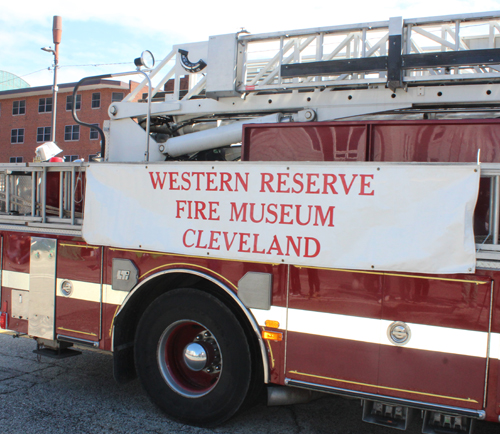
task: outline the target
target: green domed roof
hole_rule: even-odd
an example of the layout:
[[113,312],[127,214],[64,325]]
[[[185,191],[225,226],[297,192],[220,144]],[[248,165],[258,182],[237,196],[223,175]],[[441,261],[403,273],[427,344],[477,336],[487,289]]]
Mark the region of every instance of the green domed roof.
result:
[[19,77],[11,73],[4,71],[0,71],[0,91],[10,90],[31,87],[26,81]]

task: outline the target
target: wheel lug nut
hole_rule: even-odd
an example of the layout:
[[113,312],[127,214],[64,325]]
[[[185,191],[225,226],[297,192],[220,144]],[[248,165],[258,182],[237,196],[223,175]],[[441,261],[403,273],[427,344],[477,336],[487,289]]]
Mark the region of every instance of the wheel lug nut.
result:
[[205,332],[204,335],[205,337],[209,337],[210,336],[209,332]]

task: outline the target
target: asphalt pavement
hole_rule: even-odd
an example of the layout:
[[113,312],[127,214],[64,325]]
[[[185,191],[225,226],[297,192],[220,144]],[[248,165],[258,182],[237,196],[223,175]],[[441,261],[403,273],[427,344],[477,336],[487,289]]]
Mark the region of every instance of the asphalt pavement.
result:
[[[0,334],[0,432],[20,434],[121,433],[229,433],[248,434],[252,433],[301,434],[396,434],[400,431],[361,422],[361,402],[329,395],[307,404],[276,407],[258,406],[239,415],[214,430],[193,427],[170,421],[151,403],[137,380],[125,385],[116,384],[112,375],[112,356],[103,353],[84,349],[81,356],[60,360],[42,358],[39,362],[34,352],[35,342],[27,338],[14,338],[10,335]],[[474,434],[499,434],[500,425],[478,421]],[[421,419],[417,417],[406,432],[410,434],[421,433]]]

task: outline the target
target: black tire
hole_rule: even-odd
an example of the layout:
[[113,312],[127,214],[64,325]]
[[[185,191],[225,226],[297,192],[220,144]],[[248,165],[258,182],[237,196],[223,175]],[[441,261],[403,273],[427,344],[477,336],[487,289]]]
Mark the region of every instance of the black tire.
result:
[[[243,329],[230,309],[214,296],[200,290],[189,288],[172,290],[157,298],[145,311],[138,325],[135,341],[135,359],[138,376],[144,388],[154,403],[159,407],[172,419],[192,425],[207,427],[219,425],[230,418],[239,410],[248,394],[252,373],[250,348]],[[185,353],[188,346],[192,351]]]

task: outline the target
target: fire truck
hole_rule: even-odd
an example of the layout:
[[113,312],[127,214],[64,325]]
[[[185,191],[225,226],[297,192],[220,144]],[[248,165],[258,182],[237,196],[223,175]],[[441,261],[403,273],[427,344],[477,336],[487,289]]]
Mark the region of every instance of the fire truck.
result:
[[[410,420],[422,416],[423,432],[472,432],[474,420],[500,421],[500,168],[500,12],[492,12],[374,22],[262,34],[245,32],[212,36],[206,42],[179,44],[156,67],[148,51],[135,61],[142,82],[132,94],[108,107],[110,119],[101,130],[101,161],[16,163],[0,165],[0,204],[1,328],[34,338],[38,355],[61,358],[79,355],[78,347],[86,346],[113,353],[114,378],[121,383],[138,377],[148,395],[171,419],[199,426],[217,426],[266,395],[270,405],[304,402],[320,392],[361,399],[364,421],[405,430]],[[76,122],[87,125],[73,110]]]

